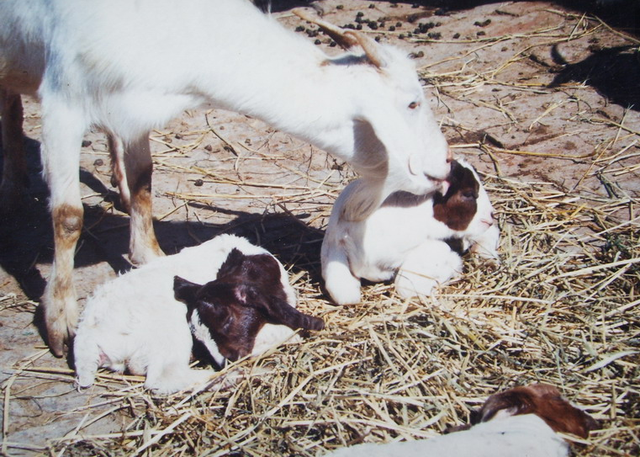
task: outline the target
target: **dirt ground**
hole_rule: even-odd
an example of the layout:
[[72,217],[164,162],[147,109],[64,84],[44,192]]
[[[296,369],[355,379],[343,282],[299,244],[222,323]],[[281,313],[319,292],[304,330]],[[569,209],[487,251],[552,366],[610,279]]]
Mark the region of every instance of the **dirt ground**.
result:
[[[640,179],[640,37],[563,6],[547,2],[475,2],[471,8],[445,9],[438,4],[347,0],[323,0],[325,19],[338,25],[358,25],[382,42],[395,44],[413,54],[432,107],[455,153],[470,160],[489,181],[489,193],[496,203],[505,238],[502,247],[505,257],[516,255],[518,246],[527,242],[508,226],[508,214],[499,210],[509,203],[498,182],[547,188],[549,205],[577,215],[583,208],[596,208],[598,217],[617,227],[627,227],[633,265],[638,256]],[[332,307],[322,290],[319,274],[319,248],[332,203],[346,182],[354,176],[347,166],[318,149],[247,116],[212,109],[187,112],[152,135],[155,226],[161,246],[169,254],[224,232],[241,234],[273,251],[297,278],[306,276],[313,288],[299,287],[302,302],[326,311]],[[79,434],[99,436],[122,433],[125,423],[118,397],[97,388],[88,393],[77,393],[67,361],[52,357],[38,332],[37,304],[49,272],[52,255],[52,236],[46,208],[47,189],[40,179],[38,152],[40,133],[39,105],[25,99],[25,132],[29,153],[31,187],[27,202],[19,213],[4,216],[0,224],[0,376],[2,385],[3,437],[1,453],[8,455],[98,455],[94,451],[58,447]],[[86,224],[76,257],[76,285],[81,304],[97,285],[127,270],[128,218],[119,208],[116,191],[111,188],[106,140],[100,132],[90,132],[83,143],[81,165]],[[581,406],[613,428],[631,429],[628,448],[604,445],[591,455],[631,455],[639,449],[639,417],[619,417],[594,403]],[[625,329],[631,349],[618,357],[632,370],[626,372],[626,394],[638,396],[639,322],[636,313]],[[341,52],[321,33],[291,14],[286,4],[272,13],[286,27],[306,35],[330,54]],[[589,220],[565,233],[572,236],[600,231],[597,220]],[[638,283],[631,285],[627,312],[637,309]],[[120,385],[140,389],[130,378],[117,378]],[[570,400],[580,404],[580,391],[571,390]],[[603,249],[606,236],[593,246],[594,254]],[[563,234],[563,224],[551,225],[547,229]],[[595,439],[600,443],[613,438],[603,433]],[[467,396],[483,396],[485,392],[467,392]]]

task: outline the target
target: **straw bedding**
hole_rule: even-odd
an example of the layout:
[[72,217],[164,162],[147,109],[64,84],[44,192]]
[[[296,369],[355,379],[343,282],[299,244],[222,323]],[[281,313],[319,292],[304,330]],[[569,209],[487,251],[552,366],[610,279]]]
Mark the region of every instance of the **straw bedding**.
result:
[[[640,274],[640,220],[637,215],[637,189],[616,185],[616,178],[637,177],[637,159],[640,133],[636,127],[589,112],[585,115],[601,120],[609,147],[592,151],[560,152],[516,149],[490,141],[495,132],[473,137],[450,118],[443,125],[457,153],[480,165],[502,229],[501,263],[491,264],[467,257],[464,277],[441,288],[436,299],[400,301],[388,284],[365,285],[360,306],[336,307],[325,298],[319,275],[319,248],[332,201],[352,175],[341,163],[331,173],[321,152],[304,149],[309,164],[319,162],[324,175],[311,166],[294,169],[285,165],[286,151],[250,155],[259,148],[236,144],[218,131],[215,136],[227,147],[219,156],[228,164],[228,173],[174,160],[182,151],[173,143],[166,154],[156,156],[157,169],[184,174],[217,187],[215,198],[236,204],[249,197],[255,202],[267,202],[265,214],[227,224],[225,230],[246,235],[277,254],[288,265],[304,311],[326,319],[326,330],[305,335],[303,344],[282,346],[259,358],[241,361],[220,372],[219,379],[236,379],[232,388],[215,382],[205,391],[158,398],[142,389],[142,378],[101,373],[86,405],[65,414],[77,418],[77,428],[52,441],[49,448],[31,449],[53,455],[208,455],[320,455],[324,450],[359,443],[427,438],[467,420],[469,412],[495,391],[532,382],[555,384],[565,396],[597,418],[604,429],[592,433],[589,440],[574,444],[575,455],[637,455],[640,450],[640,318],[638,289]],[[504,61],[480,73],[467,66],[456,72],[426,64],[421,71],[434,86],[442,103],[466,100],[474,86],[496,84],[509,63]],[[518,180],[504,171],[509,160],[542,157],[562,161],[567,153],[578,171],[575,186],[561,186],[557,181],[532,178]],[[10,406],[21,393],[12,384],[21,380],[49,380],[72,384],[72,371],[41,366],[38,361],[46,348],[15,364],[15,373],[3,386],[5,437],[11,423]],[[175,208],[202,211],[213,197],[205,188],[188,192],[165,191]],[[567,15],[562,29],[542,39],[548,47],[575,31],[603,27],[596,19]],[[274,173],[254,183],[244,178],[243,169],[251,160],[273,165]],[[517,107],[496,105],[503,116],[528,129],[545,110],[527,118],[517,113]],[[117,418],[118,427],[110,434],[89,434],[89,426],[108,416]],[[32,311],[34,303],[6,294],[0,301],[2,308],[18,307]],[[586,191],[583,182],[609,183],[609,194]],[[3,441],[4,451],[28,447]],[[525,39],[505,34],[504,43]],[[299,180],[283,181],[279,173]],[[522,91],[531,89],[520,79]],[[596,173],[608,166],[606,175]],[[485,46],[480,39],[473,46]]]

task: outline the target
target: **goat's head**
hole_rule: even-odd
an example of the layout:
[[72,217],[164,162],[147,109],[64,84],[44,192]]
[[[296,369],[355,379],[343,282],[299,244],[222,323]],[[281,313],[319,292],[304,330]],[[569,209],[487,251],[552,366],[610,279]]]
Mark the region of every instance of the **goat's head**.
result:
[[461,160],[454,160],[451,164],[451,170],[447,178],[448,188],[444,195],[438,192],[434,193],[433,204],[434,217],[445,224],[451,229],[458,232],[465,232],[460,235],[471,236],[481,234],[494,224],[493,209],[488,196],[480,181],[479,177],[472,166]]
[[316,24],[334,39],[342,47],[353,52],[350,59],[340,58],[331,60],[330,65],[343,65],[346,71],[351,73],[354,84],[349,86],[349,103],[353,106],[354,152],[349,161],[357,172],[370,184],[365,192],[361,192],[349,202],[345,210],[345,217],[349,220],[361,220],[377,208],[386,197],[396,191],[404,191],[419,195],[429,193],[437,189],[449,173],[448,145],[429,107],[417,75],[415,65],[405,52],[392,46],[380,44],[363,34],[354,31],[341,29],[296,9],[296,14]]
[[535,414],[545,421],[555,432],[568,433],[584,438],[588,437],[590,431],[598,428],[598,424],[592,417],[568,403],[554,386],[543,384],[533,384],[531,385],[518,387],[490,396],[479,411],[472,415],[471,420],[473,424],[516,415]]
[[280,266],[276,260],[268,254],[246,255],[234,248],[221,267],[215,280],[203,285],[195,284],[177,276],[174,279],[174,291],[176,299],[184,302],[188,309],[187,318],[194,325],[205,325],[223,357],[234,361],[252,353],[257,334],[265,324],[285,325],[293,329],[321,330],[324,326],[323,320],[301,313],[288,303],[286,294],[282,286]]

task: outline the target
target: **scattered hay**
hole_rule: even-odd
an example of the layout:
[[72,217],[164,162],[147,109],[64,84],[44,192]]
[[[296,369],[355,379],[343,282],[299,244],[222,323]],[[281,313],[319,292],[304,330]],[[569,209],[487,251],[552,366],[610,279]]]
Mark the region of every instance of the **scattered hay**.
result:
[[[315,455],[326,449],[363,442],[426,438],[442,431],[446,426],[466,422],[470,410],[492,393],[515,385],[537,382],[550,382],[600,421],[603,427],[578,449],[578,455],[631,455],[638,450],[640,322],[638,287],[640,275],[639,219],[619,223],[602,217],[621,204],[620,200],[589,207],[579,196],[559,191],[548,183],[520,183],[488,176],[487,187],[494,200],[503,230],[502,263],[491,266],[468,258],[466,276],[443,288],[437,300],[401,301],[387,285],[365,286],[362,305],[338,308],[325,300],[317,280],[304,271],[295,276],[302,308],[327,320],[326,330],[307,335],[303,344],[283,347],[255,360],[245,360],[232,367],[246,374],[234,387],[160,398],[142,390],[142,379],[104,373],[98,378],[94,401],[81,412],[77,429],[53,442],[51,451],[58,455],[178,455]],[[82,430],[105,414],[92,415],[92,407],[111,404],[108,414],[120,414],[124,420],[122,431],[106,435],[88,436]],[[14,376],[52,377],[71,383],[71,373],[34,366],[39,354],[20,363]],[[5,413],[13,396],[11,381],[4,385]],[[19,306],[15,299],[4,297],[2,306]],[[19,445],[5,442],[5,449]]]

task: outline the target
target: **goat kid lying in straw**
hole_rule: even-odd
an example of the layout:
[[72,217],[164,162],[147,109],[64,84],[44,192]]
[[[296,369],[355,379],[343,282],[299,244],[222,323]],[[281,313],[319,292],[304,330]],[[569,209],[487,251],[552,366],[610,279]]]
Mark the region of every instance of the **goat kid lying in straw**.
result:
[[337,304],[354,304],[360,301],[360,278],[376,282],[389,280],[395,277],[396,291],[405,298],[420,295],[430,295],[434,287],[447,281],[462,271],[461,254],[469,248],[485,258],[496,258],[500,231],[494,222],[493,207],[478,175],[472,166],[461,159],[452,162],[451,170],[441,192],[420,196],[399,192],[388,197],[378,209],[362,221],[352,221],[345,217],[344,208],[363,180],[356,180],[346,187],[335,202],[322,245],[322,272],[326,289]]
[[88,300],[80,321],[74,343],[75,367],[78,385],[83,388],[92,385],[98,368],[103,367],[122,372],[126,369],[132,374],[146,375],[145,386],[163,395],[205,384],[215,372],[211,370],[197,370],[188,367],[192,351],[192,334],[203,343],[217,363],[222,366],[226,359],[234,361],[248,355],[257,356],[276,344],[291,338],[296,328],[321,330],[325,323],[320,319],[303,314],[296,310],[296,295],[280,262],[265,250],[241,238],[230,235],[221,235],[196,247],[186,248],[177,254],[157,259],[98,287]]
[[[130,260],[137,265],[163,255],[152,227],[152,164],[148,132],[161,127],[184,110],[212,106],[249,115],[308,142],[350,163],[359,174],[368,178],[344,210],[347,219],[361,220],[391,193],[400,190],[420,194],[432,191],[449,171],[447,143],[429,107],[409,52],[377,42],[362,33],[344,30],[298,11],[299,15],[321,26],[347,53],[329,57],[308,40],[286,29],[246,0],[90,0],[4,0],[0,2],[0,100],[5,158],[0,194],[0,205],[17,204],[27,176],[22,137],[22,94],[38,97],[41,103],[43,177],[49,185],[55,247],[53,266],[42,301],[49,345],[54,355],[63,356],[65,343],[74,335],[78,313],[73,277],[75,247],[82,231],[83,213],[78,173],[81,140],[88,129],[95,128],[107,133],[113,169],[124,205],[130,214]],[[164,54],[173,58],[172,65],[165,65]]]
[[585,439],[589,436],[589,432],[598,428],[598,424],[592,417],[568,403],[554,386],[542,384],[535,384],[516,388],[490,396],[478,413],[472,414],[471,425],[453,428],[453,433],[429,439],[413,441],[375,444],[371,443],[348,447],[326,454],[327,457],[506,457],[567,457],[570,451],[568,442],[560,434],[570,434]]

